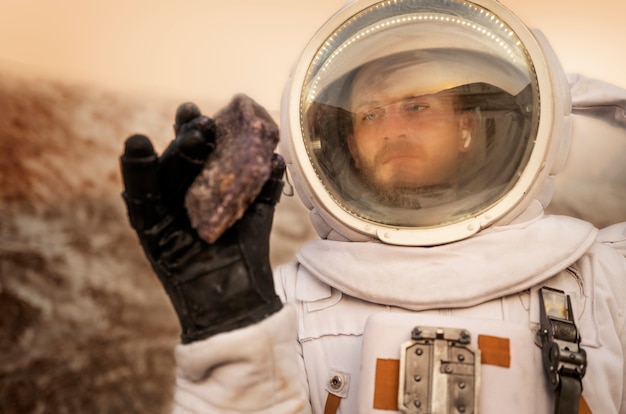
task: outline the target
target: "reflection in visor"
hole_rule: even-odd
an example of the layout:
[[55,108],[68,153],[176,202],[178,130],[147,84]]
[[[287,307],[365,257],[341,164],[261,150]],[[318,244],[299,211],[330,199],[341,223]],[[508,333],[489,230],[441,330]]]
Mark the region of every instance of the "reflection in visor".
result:
[[436,226],[461,220],[478,213],[497,201],[514,184],[530,155],[537,123],[536,108],[538,100],[534,75],[521,44],[509,28],[486,11],[463,2],[446,2],[445,11],[440,2],[406,1],[372,6],[344,24],[320,49],[310,68],[302,95],[301,125],[310,160],[329,194],[346,211],[355,216],[378,223],[396,226]]

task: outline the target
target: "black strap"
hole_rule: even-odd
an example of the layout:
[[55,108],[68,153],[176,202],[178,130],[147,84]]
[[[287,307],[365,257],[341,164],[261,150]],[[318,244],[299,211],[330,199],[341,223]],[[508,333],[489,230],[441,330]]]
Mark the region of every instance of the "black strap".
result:
[[555,414],[577,414],[579,411],[579,404],[582,391],[582,384],[580,379],[569,376],[561,375],[560,380],[560,385],[556,391]]
[[585,375],[587,364],[586,352],[580,345],[580,335],[574,321],[570,296],[561,291],[547,287],[539,288],[540,308],[540,328],[537,335],[542,348],[542,356],[544,368],[550,386],[555,393],[555,414],[578,414],[582,390],[582,379]]

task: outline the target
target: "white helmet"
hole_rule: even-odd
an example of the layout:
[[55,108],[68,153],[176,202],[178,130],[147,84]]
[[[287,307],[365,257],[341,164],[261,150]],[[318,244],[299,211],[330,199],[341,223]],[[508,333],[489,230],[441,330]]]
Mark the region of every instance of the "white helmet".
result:
[[374,240],[401,245],[436,245],[466,238],[495,223],[508,223],[538,198],[545,206],[551,195],[551,178],[562,166],[569,146],[571,101],[565,75],[541,33],[530,31],[519,19],[495,0],[367,0],[350,2],[328,20],[308,44],[295,67],[283,97],[281,150],[287,161],[288,171],[302,200],[312,213],[313,223],[321,237],[357,241]]

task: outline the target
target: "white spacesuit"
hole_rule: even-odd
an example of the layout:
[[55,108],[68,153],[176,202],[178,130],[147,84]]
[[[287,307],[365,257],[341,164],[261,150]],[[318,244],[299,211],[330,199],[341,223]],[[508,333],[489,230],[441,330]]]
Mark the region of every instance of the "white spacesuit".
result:
[[626,413],[625,353],[626,349],[626,224],[619,224],[600,231],[587,222],[568,217],[543,215],[553,190],[554,178],[565,162],[576,116],[603,116],[626,127],[624,90],[574,75],[567,80],[541,33],[530,30],[499,3],[489,0],[366,0],[348,3],[321,28],[305,50],[286,88],[282,116],[282,154],[286,157],[289,179],[308,208],[320,239],[301,246],[296,261],[278,267],[274,273],[275,288],[285,307],[259,322],[176,346],[178,372],[174,412],[223,413],[393,413],[564,413],[569,412]]

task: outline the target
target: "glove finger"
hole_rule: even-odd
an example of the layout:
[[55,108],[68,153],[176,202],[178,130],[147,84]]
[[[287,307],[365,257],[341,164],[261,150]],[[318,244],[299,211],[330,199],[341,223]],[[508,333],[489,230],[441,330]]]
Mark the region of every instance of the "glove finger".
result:
[[283,178],[286,166],[284,159],[280,154],[274,153],[271,160],[271,173],[269,178],[265,183],[255,201],[272,205],[275,205],[280,199],[284,183]]
[[216,127],[215,123],[213,119],[203,115],[199,115],[182,124],[178,125],[177,139],[182,136],[185,135],[191,131],[196,130],[202,134],[205,141],[215,143]]
[[161,194],[168,205],[175,207],[182,205],[185,194],[191,184],[202,169],[206,159],[215,147],[215,126],[213,121],[206,117],[197,117],[190,123],[185,124],[181,129],[181,133],[168,147],[162,156],[159,163],[159,182]]
[[187,102],[178,106],[176,113],[175,118],[174,130],[176,135],[178,135],[181,127],[195,118],[201,116],[201,112],[197,105],[191,102]]
[[139,200],[143,200],[158,197],[157,173],[158,165],[158,158],[150,141],[146,136],[137,134],[130,137],[125,141],[124,152],[120,159],[121,170],[125,193],[128,197]]
[[151,227],[158,222],[166,214],[161,204],[158,182],[158,172],[159,160],[149,139],[143,135],[133,135],[126,140],[123,154],[120,158],[121,171],[124,185],[123,197],[126,203],[130,224],[138,231],[142,231]]

